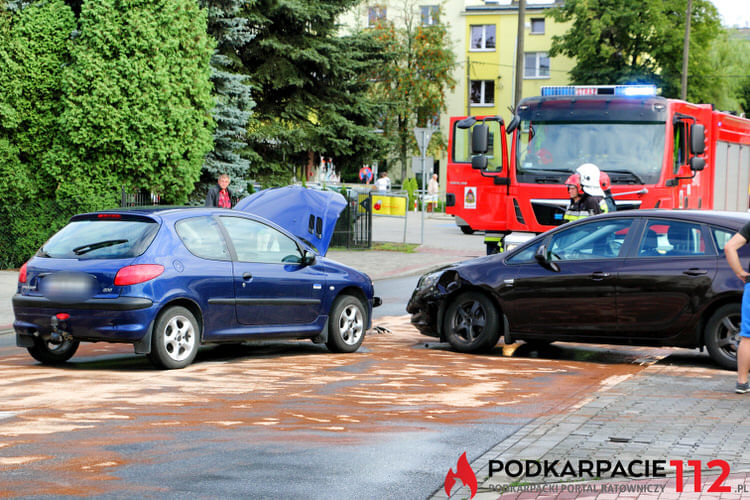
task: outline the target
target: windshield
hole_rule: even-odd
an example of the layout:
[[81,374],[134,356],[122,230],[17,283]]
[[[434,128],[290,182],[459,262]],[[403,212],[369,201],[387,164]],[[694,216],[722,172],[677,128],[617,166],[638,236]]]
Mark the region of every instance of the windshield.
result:
[[76,220],[70,223],[53,236],[37,253],[38,257],[81,259],[97,259],[130,258],[140,255],[144,252],[154,238],[159,226],[155,221],[133,220]]
[[583,163],[593,163],[609,174],[613,184],[649,184],[657,182],[661,172],[664,148],[664,123],[658,122],[621,123],[615,122],[597,123],[533,121],[523,120],[520,125],[516,143],[517,173],[520,182],[538,182],[537,177],[553,174],[570,174]]

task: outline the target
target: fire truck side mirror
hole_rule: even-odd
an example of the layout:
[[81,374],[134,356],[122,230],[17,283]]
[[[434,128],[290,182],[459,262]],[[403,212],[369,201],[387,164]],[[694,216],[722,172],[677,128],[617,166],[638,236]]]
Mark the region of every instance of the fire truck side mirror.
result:
[[696,155],[703,154],[705,150],[705,129],[704,125],[700,124],[693,124],[691,127],[691,152]]
[[488,149],[488,137],[489,133],[488,126],[484,124],[478,124],[473,127],[472,132],[472,150],[473,154],[485,154]]
[[472,168],[479,170],[486,170],[488,165],[488,158],[484,154],[480,154],[472,157]]
[[519,116],[518,115],[514,115],[513,117],[506,128],[506,133],[510,134],[511,133],[519,126],[521,120]]
[[692,171],[700,171],[704,169],[705,167],[705,159],[697,156],[693,156],[690,160],[690,167]]

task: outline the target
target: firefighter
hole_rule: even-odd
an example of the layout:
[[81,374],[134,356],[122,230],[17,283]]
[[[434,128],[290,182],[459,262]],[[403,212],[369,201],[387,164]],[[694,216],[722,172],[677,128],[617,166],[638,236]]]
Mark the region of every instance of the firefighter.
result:
[[562,219],[567,222],[584,218],[591,215],[599,214],[603,212],[602,207],[604,193],[601,188],[599,179],[600,173],[599,168],[592,164],[583,164],[565,182],[570,198],[570,202]]
[[600,175],[600,186],[604,194],[602,210],[603,213],[612,212],[617,211],[616,205],[614,201],[613,196],[611,189],[611,181],[607,173],[601,170]]

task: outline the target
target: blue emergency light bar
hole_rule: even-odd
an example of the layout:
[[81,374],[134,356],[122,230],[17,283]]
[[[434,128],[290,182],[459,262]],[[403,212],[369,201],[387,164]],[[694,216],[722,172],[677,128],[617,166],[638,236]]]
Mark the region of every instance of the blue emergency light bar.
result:
[[655,85],[648,84],[640,85],[597,85],[557,86],[541,86],[541,96],[574,96],[597,95],[636,96],[655,96],[657,90]]

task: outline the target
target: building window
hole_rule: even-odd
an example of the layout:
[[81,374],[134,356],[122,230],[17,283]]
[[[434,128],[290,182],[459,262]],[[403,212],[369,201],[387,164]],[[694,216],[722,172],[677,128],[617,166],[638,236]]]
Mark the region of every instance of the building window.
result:
[[373,27],[382,22],[386,20],[386,7],[382,5],[375,5],[368,8],[368,26]]
[[544,34],[545,30],[545,18],[531,18],[531,29],[530,34]]
[[438,23],[439,5],[425,5],[421,6],[420,5],[421,23],[424,26],[433,25]]
[[525,52],[524,77],[527,78],[548,78],[550,74],[550,62],[547,53],[543,52]]
[[489,106],[494,105],[494,80],[471,80],[471,101],[472,105],[487,105]]
[[471,50],[494,50],[496,45],[496,39],[495,37],[496,25],[471,25]]

